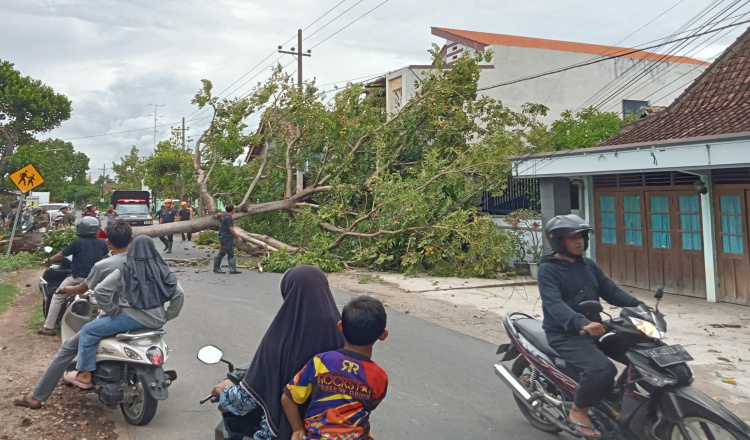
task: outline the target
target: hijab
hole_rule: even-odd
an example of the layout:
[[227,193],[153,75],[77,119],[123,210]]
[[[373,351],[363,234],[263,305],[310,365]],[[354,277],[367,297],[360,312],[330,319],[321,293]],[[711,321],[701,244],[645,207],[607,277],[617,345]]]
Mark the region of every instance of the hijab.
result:
[[292,430],[283,412],[280,400],[283,389],[300,369],[316,354],[339,349],[344,346],[344,338],[337,328],[337,324],[341,317],[331,293],[326,276],[321,270],[313,266],[304,265],[291,268],[283,276],[280,284],[283,303],[281,307],[262,340],[251,363],[242,385],[250,391],[262,406],[269,424],[279,440],[291,439]]
[[127,253],[127,258],[122,270],[124,282],[124,296],[130,306],[137,309],[146,310],[162,306],[172,298],[177,288],[177,279],[159,254],[151,238],[147,236],[139,236],[134,239]]

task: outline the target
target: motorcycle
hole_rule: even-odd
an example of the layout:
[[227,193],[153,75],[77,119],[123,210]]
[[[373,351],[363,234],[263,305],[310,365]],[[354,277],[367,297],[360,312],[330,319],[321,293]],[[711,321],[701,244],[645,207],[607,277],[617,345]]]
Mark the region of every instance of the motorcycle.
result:
[[[262,411],[252,411],[244,416],[238,416],[219,405],[218,408],[222,416],[222,420],[215,429],[215,440],[242,440],[246,438],[252,438],[255,432],[260,430],[260,424],[262,420]],[[202,362],[208,364],[215,364],[222,362],[228,364],[229,371],[226,378],[230,380],[233,384],[238,385],[245,376],[249,368],[250,364],[246,364],[235,368],[232,363],[223,359],[223,353],[218,347],[208,345],[200,349],[198,353],[198,359]],[[199,401],[201,405],[207,402],[215,403],[219,403],[219,395],[212,394]]]
[[[46,320],[52,298],[60,285],[67,277],[71,275],[72,267],[71,269],[72,261],[69,257],[60,261],[60,264],[52,264],[46,269],[39,282],[39,289],[42,294],[42,304],[43,314]],[[56,325],[60,323],[65,312],[74,299],[73,297],[69,297],[61,309],[56,321]],[[44,247],[43,252],[49,255],[52,251],[51,247]]]
[[[589,416],[605,440],[649,439],[668,440],[688,439],[727,440],[750,440],[750,427],[722,406],[690,385],[693,381],[692,372],[686,361],[694,360],[681,345],[668,345],[663,341],[668,326],[658,308],[664,291],[659,288],[655,296],[657,300],[654,311],[644,306],[623,308],[619,317],[615,318],[603,312],[603,306],[597,301],[587,301],[578,305],[578,310],[589,317],[603,313],[610,317],[602,322],[607,332],[600,340],[600,345],[616,335],[629,341],[629,348],[626,354],[630,363],[620,379],[600,402],[589,408]],[[495,364],[495,372],[502,382],[512,390],[517,406],[527,420],[536,428],[549,433],[565,432],[579,438],[587,438],[574,428],[568,416],[573,404],[577,375],[565,369],[565,362],[548,344],[541,321],[521,312],[508,312],[502,321],[511,343],[501,345],[496,353],[504,355],[500,362],[515,360],[510,370],[500,363]]]
[[[107,405],[120,405],[121,411],[126,421],[132,425],[144,425],[149,423],[155,415],[159,400],[165,400],[168,396],[168,388],[178,376],[174,370],[164,371],[162,367],[168,358],[169,351],[164,339],[165,331],[147,329],[122,333],[99,340],[96,351],[96,369],[92,375],[93,386],[101,401]],[[84,325],[97,317],[99,309],[93,292],[89,291],[80,298],[75,299],[62,317],[61,332],[63,342],[77,334]]]

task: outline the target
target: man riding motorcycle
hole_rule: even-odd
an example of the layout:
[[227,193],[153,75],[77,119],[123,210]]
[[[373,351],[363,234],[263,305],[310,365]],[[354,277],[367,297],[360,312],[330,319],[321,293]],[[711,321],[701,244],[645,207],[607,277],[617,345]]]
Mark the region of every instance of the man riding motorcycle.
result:
[[588,246],[589,234],[593,229],[585,220],[576,215],[558,215],[546,223],[544,232],[552,250],[538,261],[538,284],[543,304],[544,318],[543,325],[549,344],[566,362],[565,368],[579,374],[579,383],[575,393],[574,406],[568,415],[576,430],[586,436],[597,436],[601,434],[592,423],[588,415],[588,408],[610,391],[617,371],[609,357],[623,363],[629,363],[624,355],[627,348],[623,342],[609,337],[607,343],[601,345],[591,336],[601,336],[606,333],[598,316],[586,316],[577,309],[577,305],[585,301],[603,299],[613,305],[623,307],[635,307],[643,303],[616,286],[591,259],[582,256]]

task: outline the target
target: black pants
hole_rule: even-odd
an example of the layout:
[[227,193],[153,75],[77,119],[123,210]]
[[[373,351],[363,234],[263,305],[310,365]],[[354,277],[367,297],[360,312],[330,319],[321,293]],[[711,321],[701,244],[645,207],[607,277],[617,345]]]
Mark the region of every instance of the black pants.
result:
[[159,237],[160,241],[164,244],[166,245],[173,242],[173,235],[169,234],[171,235],[168,235],[163,237]]
[[591,406],[609,392],[612,388],[617,371],[616,367],[610,358],[627,365],[629,363],[625,355],[629,343],[616,335],[608,336],[601,344],[592,337],[566,333],[546,333],[549,344],[566,362],[565,372],[574,377],[578,376],[578,387],[575,393],[574,402],[577,408],[585,408]]
[[190,242],[192,239],[192,233],[183,233],[181,234],[182,240],[185,240],[187,234],[187,238]]
[[220,243],[221,243],[220,250],[219,254],[217,256],[220,260],[226,255],[230,259],[235,258],[234,251],[234,237],[222,237]]

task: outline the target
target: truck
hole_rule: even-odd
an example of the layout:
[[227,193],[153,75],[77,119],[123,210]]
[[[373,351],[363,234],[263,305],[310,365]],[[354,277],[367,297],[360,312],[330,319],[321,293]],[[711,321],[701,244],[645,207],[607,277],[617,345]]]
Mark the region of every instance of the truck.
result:
[[137,190],[114,190],[111,196],[111,203],[115,208],[119,215],[117,218],[125,221],[132,226],[143,226],[152,225],[153,221],[150,211],[150,195],[149,191]]

